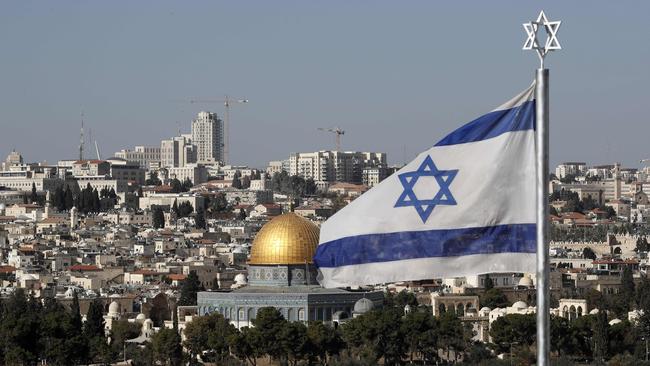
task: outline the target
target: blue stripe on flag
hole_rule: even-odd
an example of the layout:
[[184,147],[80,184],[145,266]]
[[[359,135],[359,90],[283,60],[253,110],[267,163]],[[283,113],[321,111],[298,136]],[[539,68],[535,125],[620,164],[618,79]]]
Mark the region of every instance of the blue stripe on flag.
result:
[[476,119],[459,128],[438,142],[435,146],[442,146],[459,144],[479,141],[495,137],[507,132],[526,130],[535,128],[535,100],[523,102],[520,106],[509,109],[491,112]]
[[412,231],[376,234],[370,234],[347,237],[324,243],[318,246],[314,261],[318,267],[336,267],[359,264],[431,257],[451,257],[476,254],[513,253],[536,253],[536,224],[512,224],[486,227],[442,230]]

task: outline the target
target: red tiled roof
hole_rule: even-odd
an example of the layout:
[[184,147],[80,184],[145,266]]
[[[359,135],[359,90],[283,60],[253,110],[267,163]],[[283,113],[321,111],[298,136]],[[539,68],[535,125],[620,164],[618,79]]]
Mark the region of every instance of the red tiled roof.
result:
[[171,274],[167,276],[170,280],[175,281],[173,280],[180,281],[185,280],[187,276],[183,274]]
[[568,213],[564,213],[560,216],[564,219],[584,219],[586,216],[584,214],[576,212],[566,212]]
[[68,222],[67,218],[59,217],[50,217],[48,218],[43,220],[38,223],[43,224],[61,224],[66,223]]
[[2,265],[4,266],[0,266],[0,273],[11,273],[16,271],[16,268],[12,266],[6,265]]

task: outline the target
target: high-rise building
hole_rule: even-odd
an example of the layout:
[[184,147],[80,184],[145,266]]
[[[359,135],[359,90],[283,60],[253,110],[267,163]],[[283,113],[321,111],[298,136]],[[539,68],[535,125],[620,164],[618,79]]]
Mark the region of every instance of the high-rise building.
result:
[[218,162],[224,163],[224,128],[223,121],[219,119],[216,113],[201,111],[192,123],[192,142],[197,146],[197,162],[205,164],[212,164]]
[[187,164],[195,163],[197,160],[197,147],[192,142],[188,135],[181,135],[170,139],[161,141],[160,154],[160,166],[167,168],[183,167]]

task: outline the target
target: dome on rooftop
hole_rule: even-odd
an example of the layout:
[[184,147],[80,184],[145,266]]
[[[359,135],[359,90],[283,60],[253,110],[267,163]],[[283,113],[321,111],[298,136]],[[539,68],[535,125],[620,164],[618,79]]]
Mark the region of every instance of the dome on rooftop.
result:
[[242,273],[238,273],[234,278],[235,283],[238,285],[246,285],[247,283],[247,281],[246,276]]
[[116,301],[110,302],[108,314],[119,314],[120,312],[121,307],[119,303]]
[[354,308],[354,313],[361,314],[362,314],[366,313],[374,308],[374,303],[370,300],[366,298],[361,298],[355,303]]
[[519,281],[518,285],[520,286],[529,287],[533,287],[534,285],[532,279],[528,276],[523,276]]
[[255,239],[252,246],[249,264],[256,265],[297,264],[313,263],[312,259],[319,241],[319,228],[310,221],[294,213],[286,213],[273,219],[262,227]]
[[521,301],[516,301],[512,306],[513,308],[518,309],[524,309],[528,308],[528,306],[525,302]]

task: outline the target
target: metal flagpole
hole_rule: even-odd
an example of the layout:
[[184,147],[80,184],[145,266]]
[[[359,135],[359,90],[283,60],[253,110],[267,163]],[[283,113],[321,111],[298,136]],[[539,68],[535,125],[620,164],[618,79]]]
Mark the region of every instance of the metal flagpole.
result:
[[[549,70],[544,67],[544,59],[549,51],[561,49],[556,34],[561,21],[549,22],[542,10],[536,20],[523,24],[528,36],[523,49],[528,50],[534,49],[537,53],[540,61],[540,68],[536,70],[536,84],[535,88],[536,110],[536,168],[537,194],[536,198],[537,208],[537,230],[536,234],[537,246],[536,279],[537,305],[537,366],[550,366],[550,300],[549,265],[548,218],[549,210],[548,206],[549,156]],[[545,44],[541,45],[537,38],[537,31],[542,28],[546,30],[547,38]]]

